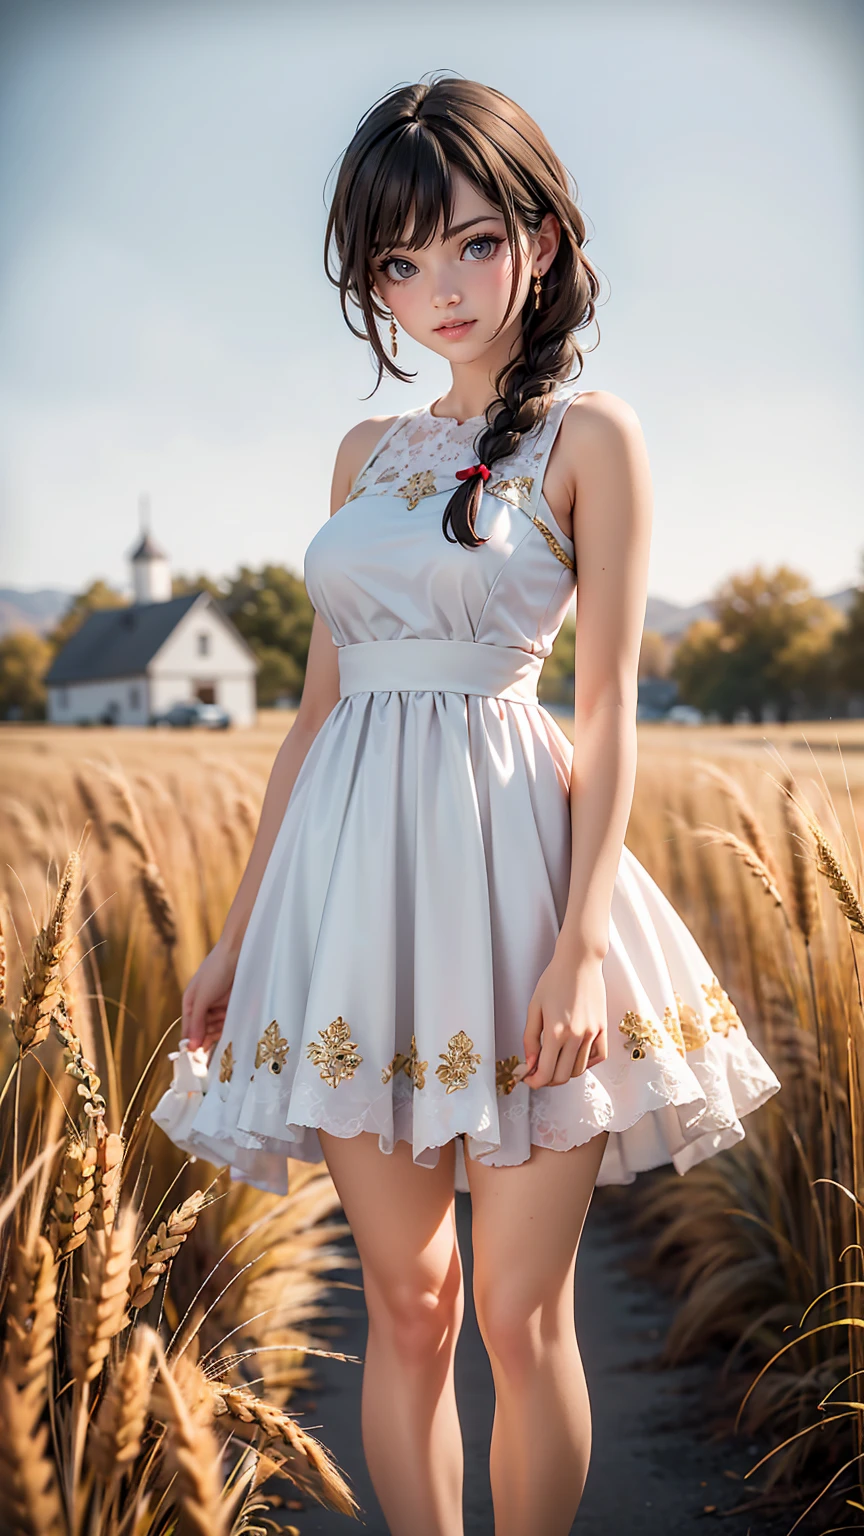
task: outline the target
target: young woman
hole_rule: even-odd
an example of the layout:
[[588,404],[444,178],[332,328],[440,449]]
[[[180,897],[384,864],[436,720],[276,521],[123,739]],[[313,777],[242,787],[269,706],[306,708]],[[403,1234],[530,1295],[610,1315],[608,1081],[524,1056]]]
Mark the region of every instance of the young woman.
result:
[[[393,1536],[459,1536],[463,1455],[452,1373],[464,1292],[454,1221],[454,1187],[472,1194],[475,1304],[497,1391],[490,1464],[497,1536],[564,1536],[580,1503],[591,1447],[589,1401],[574,1328],[574,1264],[594,1185],[632,1182],[637,1171],[671,1161],[680,1173],[743,1137],[741,1119],[780,1087],[680,918],[623,844],[635,776],[637,664],[644,613],[652,494],[643,436],[634,410],[613,393],[574,388],[575,333],[593,321],[598,282],[584,251],[585,227],[564,167],[531,117],[495,89],[448,77],[392,91],[363,118],[341,164],[326,236],[346,321],[390,374],[408,380],[395,361],[401,331],[449,362],[453,381],[443,397],[393,417],[371,417],[347,432],[336,457],[330,518],[307,546],[304,576],[316,613],[300,710],[273,766],[254,847],[220,939],[186,987],[174,1082],[154,1115],[179,1145],[263,1189],[287,1191],[287,1157],[327,1162],[360,1251],[369,1324],[361,1409],[369,1470]],[[579,571],[574,747],[537,700],[536,682],[572,599]]]

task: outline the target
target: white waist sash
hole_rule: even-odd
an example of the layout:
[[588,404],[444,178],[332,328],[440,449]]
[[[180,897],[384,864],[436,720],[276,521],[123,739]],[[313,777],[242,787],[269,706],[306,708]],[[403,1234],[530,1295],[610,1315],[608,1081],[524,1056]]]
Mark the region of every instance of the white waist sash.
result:
[[537,704],[537,684],[545,659],[514,647],[432,638],[403,638],[390,640],[344,644],[337,648],[341,696],[378,690],[407,691],[431,690],[490,696],[528,704]]

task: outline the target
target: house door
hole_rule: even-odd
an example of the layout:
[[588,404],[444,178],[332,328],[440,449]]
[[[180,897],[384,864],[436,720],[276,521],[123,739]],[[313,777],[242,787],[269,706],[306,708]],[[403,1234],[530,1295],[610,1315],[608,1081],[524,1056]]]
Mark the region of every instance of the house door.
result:
[[194,696],[202,702],[208,704],[213,704],[217,703],[215,684],[209,683],[199,683],[194,686]]

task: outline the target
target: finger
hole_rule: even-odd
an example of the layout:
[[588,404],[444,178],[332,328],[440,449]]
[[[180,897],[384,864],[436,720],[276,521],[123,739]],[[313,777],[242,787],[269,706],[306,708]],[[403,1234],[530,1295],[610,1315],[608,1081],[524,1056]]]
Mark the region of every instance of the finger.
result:
[[200,1045],[204,1038],[206,1023],[206,1009],[203,997],[197,988],[193,998],[190,1012],[188,1034],[193,1049]]
[[538,1087],[547,1086],[551,1083],[556,1067],[561,1048],[562,1041],[551,1026],[544,1026],[542,1044],[539,1058],[534,1072],[526,1078],[529,1086]]
[[532,999],[529,1005],[527,1021],[523,1037],[523,1042],[528,1074],[535,1067],[540,1053],[541,1045],[542,1019],[542,1012],[539,1002]]
[[608,1055],[608,1046],[605,1028],[602,1029],[594,1039],[588,1063],[589,1068],[607,1059]]
[[589,1030],[579,1044],[576,1053],[573,1071],[574,1076],[582,1075],[586,1069],[595,1037]]
[[562,1085],[570,1080],[574,1073],[574,1064],[576,1060],[579,1042],[572,1037],[565,1042],[561,1049],[550,1085]]

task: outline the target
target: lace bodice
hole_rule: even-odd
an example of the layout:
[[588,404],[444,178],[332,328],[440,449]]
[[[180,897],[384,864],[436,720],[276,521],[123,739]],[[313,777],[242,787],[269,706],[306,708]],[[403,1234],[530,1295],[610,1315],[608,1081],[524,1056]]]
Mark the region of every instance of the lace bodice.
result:
[[575,589],[574,545],[554,519],[542,494],[543,476],[563,413],[579,391],[570,384],[556,389],[544,420],[530,433],[522,435],[515,455],[494,465],[480,500],[475,526],[483,544],[472,550],[445,536],[441,521],[450,495],[460,485],[455,472],[477,462],[475,444],[484,428],[483,417],[462,422],[434,416],[426,405],[400,415],[391,423],[358,475],[345,502],[314,536],[306,551],[303,574],[312,604],[323,616],[337,645],[413,637],[485,642],[548,656]]
[[[477,460],[476,446],[487,424],[482,414],[460,423],[453,418],[434,416],[427,405],[399,416],[385,433],[353,484],[346,502],[395,488],[395,494],[405,499],[411,511],[422,498],[457,488],[456,472]],[[580,391],[571,385],[562,385],[556,390],[546,416],[532,433],[524,434],[514,456],[496,463],[483,494],[497,497],[528,512],[560,562],[573,570],[572,543],[558,526],[541,491],[543,471],[563,412]]]

